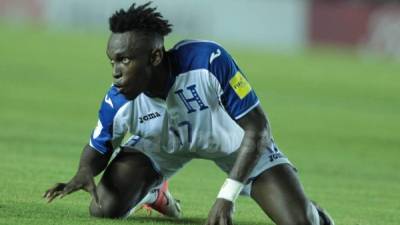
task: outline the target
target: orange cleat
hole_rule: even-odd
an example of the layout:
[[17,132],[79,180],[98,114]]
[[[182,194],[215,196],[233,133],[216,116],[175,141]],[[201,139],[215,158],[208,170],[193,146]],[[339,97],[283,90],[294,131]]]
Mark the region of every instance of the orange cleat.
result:
[[157,191],[158,192],[158,196],[155,202],[151,204],[147,204],[143,205],[143,208],[147,210],[148,214],[151,215],[151,209],[153,209],[165,216],[173,218],[180,218],[181,216],[181,212],[180,201],[175,199],[170,192],[168,188],[168,183],[166,180],[162,185]]

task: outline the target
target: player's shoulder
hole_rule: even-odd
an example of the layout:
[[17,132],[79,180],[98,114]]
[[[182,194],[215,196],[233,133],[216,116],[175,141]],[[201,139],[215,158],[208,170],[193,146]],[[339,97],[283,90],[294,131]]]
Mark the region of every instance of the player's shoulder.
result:
[[[90,141],[90,146],[97,150],[103,154],[110,150],[110,145],[109,147],[108,142],[112,140],[115,131],[114,128],[115,121],[121,121],[122,116],[116,116],[121,114],[123,112],[129,112],[123,109],[128,109],[128,107],[123,107],[130,102],[120,93],[116,87],[111,86],[107,91],[104,97],[101,102],[99,111],[98,112],[98,122],[96,127],[92,134]],[[118,132],[123,133],[121,127],[118,127]]]
[[99,119],[104,122],[111,123],[114,119],[117,113],[122,109],[124,105],[128,104],[130,101],[125,98],[118,90],[115,86],[111,86],[108,90],[101,103],[101,105],[99,111]]
[[113,111],[117,111],[124,105],[129,101],[120,93],[116,87],[112,85],[107,92],[103,100],[103,102],[102,106],[107,108]]
[[184,73],[193,70],[201,69],[205,69],[210,70],[210,66],[213,61],[222,54],[227,54],[226,51],[219,43],[207,40],[184,40],[179,42],[169,51],[175,61],[179,64],[178,73]]
[[223,47],[218,43],[210,40],[203,40],[185,39],[187,40],[183,40],[175,44],[172,49],[174,50],[181,51],[191,51],[195,50],[200,51],[205,51],[209,49],[211,49],[211,50],[219,47]]

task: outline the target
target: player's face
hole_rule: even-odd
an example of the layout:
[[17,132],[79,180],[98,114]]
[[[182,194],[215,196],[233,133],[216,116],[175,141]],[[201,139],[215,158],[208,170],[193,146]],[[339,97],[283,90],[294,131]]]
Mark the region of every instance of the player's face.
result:
[[113,69],[112,74],[114,84],[125,97],[130,100],[134,99],[141,93],[147,89],[149,85],[151,77],[151,66],[150,59],[151,49],[147,38],[143,35],[139,35],[132,32],[127,32],[123,33],[112,33],[108,42],[107,53]]

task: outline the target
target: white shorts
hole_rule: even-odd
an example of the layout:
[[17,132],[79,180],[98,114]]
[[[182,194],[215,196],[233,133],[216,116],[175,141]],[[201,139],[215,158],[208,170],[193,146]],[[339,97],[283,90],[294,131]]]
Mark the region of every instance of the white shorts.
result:
[[[193,153],[174,153],[174,154],[158,151],[151,151],[154,149],[161,149],[154,142],[137,137],[131,137],[123,147],[127,147],[128,151],[139,151],[146,155],[151,160],[153,167],[164,179],[168,179],[182,168],[193,159],[198,158]],[[251,186],[254,179],[266,170],[280,164],[288,164],[292,165],[285,155],[273,144],[273,148],[268,148],[261,156],[258,162],[252,171],[241,194],[249,196],[251,191]],[[229,174],[237,158],[238,151],[231,154],[221,157],[210,159],[212,161],[227,174]]]

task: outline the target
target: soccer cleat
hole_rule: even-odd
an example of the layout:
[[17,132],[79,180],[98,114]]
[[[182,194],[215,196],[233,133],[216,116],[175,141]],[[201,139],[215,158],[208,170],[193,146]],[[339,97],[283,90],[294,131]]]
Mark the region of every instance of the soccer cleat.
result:
[[166,180],[162,185],[160,189],[157,190],[158,194],[157,198],[155,202],[151,204],[146,204],[142,207],[147,210],[150,215],[151,213],[150,208],[155,210],[164,215],[168,217],[175,218],[180,218],[181,216],[181,209],[179,200],[174,199],[168,188],[168,183]]
[[313,204],[316,208],[318,212],[320,219],[320,220],[324,223],[320,225],[335,225],[333,218],[328,214],[329,213],[317,204],[314,202],[312,202]]

